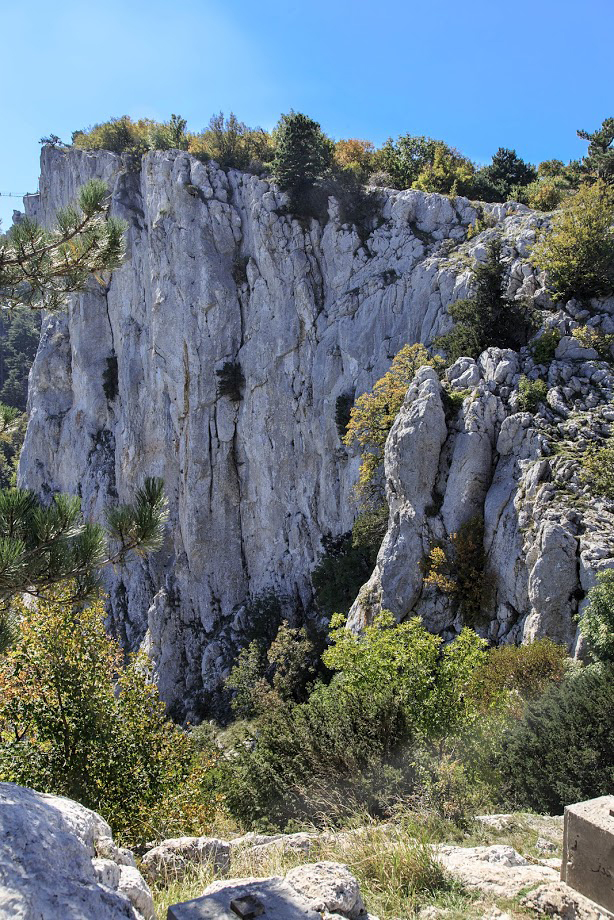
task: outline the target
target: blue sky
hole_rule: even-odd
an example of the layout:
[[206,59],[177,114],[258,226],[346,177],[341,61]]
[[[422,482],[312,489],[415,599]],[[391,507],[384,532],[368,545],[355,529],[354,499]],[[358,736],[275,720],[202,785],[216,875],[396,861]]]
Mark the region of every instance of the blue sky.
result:
[[[21,4],[0,0],[0,22],[2,29],[3,92],[0,101],[0,192],[36,190],[40,137],[53,132],[68,141],[72,131],[120,114],[166,120],[172,112],[185,116],[191,129],[202,129],[213,112],[233,110],[245,123],[271,128],[281,113],[293,108],[311,115],[332,137],[360,137],[379,142],[402,133],[424,134],[444,139],[478,162],[486,162],[499,146],[514,147],[521,156],[533,162],[556,156],[564,160],[581,156],[587,146],[575,137],[577,127],[592,130],[614,112],[611,48],[614,31],[614,4],[609,0],[463,0],[250,0],[108,0],[103,4],[61,0],[22,0]],[[18,200],[0,197],[0,214],[5,229]]]

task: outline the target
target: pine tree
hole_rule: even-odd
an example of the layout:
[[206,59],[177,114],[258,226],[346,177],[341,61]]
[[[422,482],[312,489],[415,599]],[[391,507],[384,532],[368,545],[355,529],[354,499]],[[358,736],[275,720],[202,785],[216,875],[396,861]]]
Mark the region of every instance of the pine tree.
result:
[[160,549],[167,515],[167,504],[161,479],[147,478],[137,493],[134,503],[108,509],[106,529],[98,524],[83,521],[79,498],[57,494],[49,505],[45,505],[29,490],[14,488],[0,490],[0,610],[0,652],[11,642],[11,603],[16,596],[24,594],[44,598],[58,583],[71,580],[74,586],[73,603],[93,597],[98,587],[97,570],[109,563],[120,564],[130,552],[144,554]]
[[28,217],[14,225],[0,241],[0,305],[7,307],[25,305],[33,309],[54,310],[64,305],[69,294],[84,290],[91,275],[113,270],[121,264],[124,254],[124,223],[118,219],[106,217],[108,189],[102,180],[92,180],[81,188],[78,197],[78,204],[60,210],[56,215],[56,228],[49,231]]
[[449,314],[457,322],[452,330],[436,340],[436,345],[446,351],[448,360],[452,362],[463,355],[477,359],[482,351],[491,346],[503,348],[517,348],[525,344],[532,327],[531,311],[526,304],[507,297],[505,293],[506,266],[502,259],[501,242],[496,238],[488,243],[486,262],[477,262],[474,269],[475,291],[473,297],[457,301],[448,307]]
[[587,155],[582,162],[581,171],[590,178],[604,181],[610,185],[614,185],[614,118],[608,118],[603,121],[601,128],[592,133],[580,130],[576,133],[580,138],[589,141],[589,146]]
[[273,174],[281,189],[289,191],[292,204],[298,202],[302,193],[318,180],[325,176],[332,162],[333,146],[320,129],[320,125],[303,114],[292,112],[281,117],[277,130],[277,140],[276,153],[273,165]]

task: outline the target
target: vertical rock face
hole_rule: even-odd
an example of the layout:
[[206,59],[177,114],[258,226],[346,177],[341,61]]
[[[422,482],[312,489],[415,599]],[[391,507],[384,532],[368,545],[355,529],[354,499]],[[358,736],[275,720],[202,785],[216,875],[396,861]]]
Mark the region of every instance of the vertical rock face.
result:
[[[57,490],[80,493],[86,515],[99,516],[108,502],[128,500],[147,474],[164,477],[172,515],[165,547],[156,556],[107,575],[112,625],[130,649],[144,642],[155,662],[162,696],[180,714],[197,714],[226,667],[245,626],[245,598],[271,590],[287,598],[288,607],[307,607],[311,601],[310,573],[318,557],[323,534],[347,532],[356,513],[352,497],[358,461],[341,443],[335,422],[336,398],[368,390],[405,343],[428,342],[451,325],[445,306],[467,294],[473,258],[483,258],[489,230],[466,243],[467,229],[478,214],[467,200],[417,192],[382,192],[379,218],[367,233],[342,223],[332,198],[327,222],[297,221],[285,213],[285,198],[266,180],[205,164],[180,151],[148,153],[139,164],[111,153],[43,149],[40,200],[30,199],[29,211],[45,222],[90,178],[101,177],[110,185],[112,212],[128,221],[128,260],[105,287],[98,283],[71,303],[66,314],[47,317],[30,382],[30,421],[20,465],[20,482],[44,495]],[[445,422],[438,382],[428,370],[421,373],[390,436],[387,466],[391,499],[391,529],[378,570],[395,572],[380,585],[386,603],[400,615],[416,608],[423,585],[413,566],[425,547],[416,541],[431,499],[433,472],[446,476],[449,485],[441,509],[441,527],[454,529],[469,508],[490,507],[486,533],[505,575],[500,609],[508,603],[512,620],[542,604],[546,586],[534,564],[530,586],[526,567],[513,559],[526,552],[518,527],[491,527],[489,520],[519,518],[514,501],[518,461],[532,456],[530,424],[503,406],[513,387],[517,356],[486,356],[479,366],[466,360],[451,386],[477,389],[480,397],[463,409],[461,428],[452,437]],[[528,247],[546,218],[514,204],[485,206],[498,226],[510,264],[510,293],[539,293],[539,281],[526,262]],[[563,567],[569,552],[544,524],[538,540]],[[223,369],[238,380],[240,395],[219,387]],[[450,625],[450,612],[441,601],[433,625]]]

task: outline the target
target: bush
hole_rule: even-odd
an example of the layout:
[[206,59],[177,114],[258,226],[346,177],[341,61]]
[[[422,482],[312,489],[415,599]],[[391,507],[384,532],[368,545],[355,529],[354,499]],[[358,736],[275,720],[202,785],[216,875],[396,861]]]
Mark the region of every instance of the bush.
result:
[[602,360],[607,361],[611,364],[613,356],[612,351],[614,347],[614,334],[604,332],[600,329],[587,325],[576,327],[572,333],[573,337],[577,339],[583,347],[595,349]]
[[548,365],[554,360],[556,349],[561,339],[561,333],[555,328],[547,330],[537,339],[531,344],[531,354],[536,364],[541,365]]
[[216,374],[218,378],[217,390],[218,396],[225,396],[234,402],[240,402],[242,398],[245,384],[245,380],[240,363],[237,360],[225,362],[222,368],[217,370]]
[[204,827],[210,815],[210,805],[204,801],[202,782],[208,762],[196,763],[190,736],[166,719],[165,708],[149,678],[149,659],[135,657],[126,666],[119,644],[104,633],[105,610],[100,600],[83,609],[74,609],[70,584],[53,589],[48,599],[39,599],[35,607],[16,602],[19,624],[16,644],[0,661],[0,775],[2,779],[31,786],[42,791],[70,797],[101,813],[124,839],[137,842],[170,832]]
[[480,624],[492,595],[492,580],[485,574],[484,523],[482,516],[476,515],[463,524],[456,533],[451,534],[448,544],[444,546],[435,546],[431,551],[428,559],[425,583],[454,598],[458,604],[465,623],[475,625]]
[[612,295],[614,290],[614,189],[600,181],[591,186],[582,186],[576,194],[564,202],[561,211],[553,218],[551,231],[533,248],[532,261],[540,269],[546,271],[549,284],[555,300],[585,299]]
[[610,500],[614,500],[614,438],[610,438],[606,446],[588,451],[583,455],[582,464],[581,478],[591,486],[593,492]]
[[530,808],[541,814],[561,814],[566,805],[610,793],[614,785],[614,671],[610,668],[589,667],[550,688],[541,698],[528,705],[521,719],[510,725],[504,737],[498,764],[502,783],[502,797],[510,807]]
[[424,365],[441,366],[441,359],[431,357],[423,345],[406,345],[396,355],[388,372],[376,382],[371,392],[360,396],[351,411],[350,420],[343,440],[347,447],[357,444],[361,450],[361,461],[357,493],[368,506],[381,506],[384,500],[383,493],[382,471],[385,442],[411,383],[418,369]]
[[568,653],[565,647],[554,643],[547,637],[520,646],[504,645],[491,649],[481,668],[476,673],[477,693],[486,708],[503,695],[513,694],[522,700],[537,700],[552,683],[560,683],[565,675]]
[[355,599],[361,586],[367,581],[373,570],[379,546],[375,547],[363,544],[354,545],[352,531],[337,537],[328,535],[323,538],[323,554],[312,574],[312,582],[318,607],[325,615],[330,616],[334,613],[347,613]]
[[88,129],[75,131],[72,135],[72,145],[81,149],[102,149],[117,153],[127,152],[137,154],[142,154],[150,148],[150,133],[155,123],[147,119],[133,121],[129,116],[125,115],[94,126]]
[[438,346],[445,350],[450,363],[463,356],[478,358],[482,351],[491,346],[517,349],[526,343],[534,324],[532,312],[526,303],[508,298],[505,294],[506,267],[502,257],[500,240],[496,238],[488,243],[486,262],[476,264],[474,269],[475,291],[473,297],[457,301],[448,307],[449,314],[455,321],[455,325],[451,331],[435,340]]
[[223,169],[249,170],[259,172],[272,161],[274,150],[273,141],[270,134],[260,128],[251,128],[239,121],[232,111],[226,119],[222,113],[212,116],[207,127],[200,134],[190,136],[188,151],[203,160],[213,160]]
[[254,640],[243,650],[226,681],[226,686],[234,693],[231,705],[236,715],[241,718],[252,718],[271,705],[271,700],[285,702],[304,702],[308,695],[307,688],[316,675],[318,662],[318,644],[305,627],[293,628],[286,621],[280,625],[274,640],[268,648],[262,641]]
[[540,405],[547,399],[548,387],[545,381],[539,378],[533,381],[529,380],[525,375],[521,375],[518,385],[518,393],[517,406],[520,411],[535,413]]
[[283,826],[289,819],[334,820],[364,807],[373,814],[383,814],[399,796],[408,794],[415,788],[416,772],[411,755],[413,743],[444,738],[472,723],[477,713],[470,690],[472,675],[484,658],[484,642],[468,629],[443,649],[441,639],[428,633],[417,618],[397,626],[389,613],[384,615],[357,637],[344,628],[338,618],[332,623],[331,646],[323,655],[323,665],[337,672],[329,685],[317,684],[306,703],[297,705],[281,704],[272,697],[255,724],[235,746],[232,757],[226,759],[223,781],[228,807],[240,820],[259,825],[268,822]]
[[432,161],[424,166],[413,184],[414,188],[427,192],[433,192],[442,194],[459,195],[469,194],[472,188],[473,175],[475,170],[471,161],[441,142],[437,142]]
[[614,665],[614,570],[607,570],[597,574],[597,584],[588,591],[588,605],[580,621],[580,630],[591,652],[596,660]]

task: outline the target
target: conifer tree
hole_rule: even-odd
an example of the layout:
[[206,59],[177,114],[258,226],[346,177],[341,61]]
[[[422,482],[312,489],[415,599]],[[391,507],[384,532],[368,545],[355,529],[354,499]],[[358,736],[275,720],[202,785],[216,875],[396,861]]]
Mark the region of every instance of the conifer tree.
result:
[[517,348],[525,344],[532,327],[531,311],[526,304],[507,297],[505,293],[506,266],[502,258],[501,241],[496,237],[488,243],[486,262],[477,262],[474,269],[475,291],[473,297],[456,301],[448,307],[448,313],[457,323],[450,332],[438,338],[435,343],[446,351],[448,360],[452,362],[463,355],[477,359],[482,351],[491,346],[503,348]]
[[13,599],[22,593],[43,599],[58,583],[70,580],[74,587],[72,601],[76,603],[92,597],[98,586],[98,569],[109,563],[121,563],[129,553],[145,554],[160,549],[167,515],[167,504],[161,479],[147,478],[132,503],[108,509],[106,528],[83,520],[79,498],[57,494],[49,505],[42,504],[33,492],[20,488],[0,490],[0,653],[10,644],[12,628],[10,607]]
[[121,264],[124,254],[124,223],[116,218],[106,218],[108,189],[102,180],[92,180],[80,189],[77,206],[71,205],[57,212],[55,229],[47,230],[29,217],[12,226],[6,235],[0,238],[0,305],[6,307],[25,305],[31,308],[53,310],[63,306],[69,294],[84,290],[91,275],[113,270]]
[[587,155],[582,162],[581,170],[590,179],[602,180],[609,185],[614,185],[614,118],[608,118],[603,121],[601,128],[591,133],[581,130],[577,132],[579,138],[589,141],[589,146]]
[[276,154],[273,164],[273,174],[280,187],[290,193],[292,204],[299,200],[302,192],[315,182],[325,176],[332,162],[333,146],[320,129],[320,125],[303,114],[292,112],[281,117],[277,130]]

